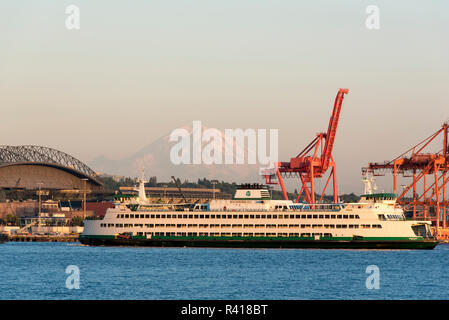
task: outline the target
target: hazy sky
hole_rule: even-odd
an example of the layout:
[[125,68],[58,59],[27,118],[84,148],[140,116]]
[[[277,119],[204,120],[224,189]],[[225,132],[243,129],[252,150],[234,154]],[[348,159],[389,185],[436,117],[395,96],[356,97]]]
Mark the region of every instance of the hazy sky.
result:
[[[0,98],[2,108],[1,145],[37,144],[56,148],[87,162],[100,155],[116,159],[125,157],[175,129],[199,119],[208,128],[279,128],[280,159],[286,160],[295,155],[320,131],[326,131],[335,96],[339,87],[349,88],[350,92],[345,98],[334,150],[340,184],[345,191],[361,192],[360,168],[371,161],[389,160],[438,129],[443,122],[449,120],[449,1],[276,1],[272,0],[108,1],[91,0],[49,1],[1,0],[0,5]],[[80,8],[81,30],[67,30],[65,9],[72,3]],[[380,9],[380,30],[368,30],[365,26],[367,5],[377,5]]]

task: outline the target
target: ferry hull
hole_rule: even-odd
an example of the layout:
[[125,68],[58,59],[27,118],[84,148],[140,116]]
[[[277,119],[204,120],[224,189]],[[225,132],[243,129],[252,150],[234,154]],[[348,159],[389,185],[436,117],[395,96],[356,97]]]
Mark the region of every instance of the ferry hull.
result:
[[167,238],[146,239],[138,238],[127,239],[110,237],[80,236],[79,240],[82,244],[100,246],[137,246],[160,247],[185,247],[246,248],[298,248],[333,249],[429,249],[434,249],[438,242],[433,240],[292,240],[270,239],[257,240],[221,239]]

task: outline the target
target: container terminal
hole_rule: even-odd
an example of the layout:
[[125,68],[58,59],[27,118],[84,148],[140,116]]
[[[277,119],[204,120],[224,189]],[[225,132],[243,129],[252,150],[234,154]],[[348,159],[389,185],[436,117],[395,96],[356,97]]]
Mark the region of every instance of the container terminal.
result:
[[[114,206],[114,201],[127,201],[138,191],[132,186],[122,186],[117,190],[105,190],[102,178],[108,175],[101,175],[77,159],[64,152],[47,147],[26,145],[28,146],[0,146],[0,234],[5,238],[35,241],[43,241],[47,237],[51,241],[57,241],[56,236],[74,238],[82,232],[82,220],[103,217],[107,209]],[[448,124],[444,123],[433,134],[391,160],[382,162],[370,161],[362,170],[363,180],[392,173],[392,190],[397,196],[396,205],[403,207],[409,219],[431,221],[434,233],[439,240],[445,242],[449,241],[449,224],[448,220],[449,206],[447,190],[449,162]],[[287,161],[277,162],[275,168],[263,172],[265,184],[279,186],[284,199],[288,201],[289,197],[283,179],[292,178],[297,179],[300,192],[294,200],[312,204],[319,204],[326,201],[325,191],[332,187],[334,204],[338,202],[338,197],[336,168],[337,164],[332,155],[344,96],[349,93],[349,89],[339,89],[334,104],[327,132],[318,132],[312,141],[296,156]],[[212,199],[230,199],[232,195],[215,188],[181,188],[175,179],[175,186],[155,187],[146,187],[145,190],[151,201],[171,203],[193,202],[202,203]],[[409,183],[401,185],[402,190],[398,190],[398,177]],[[324,181],[322,190],[317,190],[317,182],[320,178]],[[436,153],[430,146],[439,144]]]

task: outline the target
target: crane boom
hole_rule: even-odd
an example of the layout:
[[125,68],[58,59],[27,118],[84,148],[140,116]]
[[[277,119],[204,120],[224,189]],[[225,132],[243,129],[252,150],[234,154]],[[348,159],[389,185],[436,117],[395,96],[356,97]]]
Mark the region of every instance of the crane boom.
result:
[[327,130],[325,145],[323,153],[322,162],[322,170],[323,172],[328,169],[334,143],[338,124],[343,100],[344,98],[344,94],[348,94],[349,90],[347,89],[340,89],[335,99],[332,115],[329,122],[328,131]]
[[340,88],[335,99],[327,133],[318,133],[314,139],[295,157],[291,158],[289,162],[276,162],[274,170],[270,170],[264,171],[265,180],[267,184],[279,184],[282,190],[284,199],[288,200],[287,193],[283,181],[283,177],[299,177],[301,182],[301,188],[296,201],[300,201],[301,192],[305,192],[307,202],[311,203],[315,203],[315,179],[322,178],[325,173],[331,168],[329,176],[322,191],[319,203],[322,201],[331,178],[333,182],[333,188],[334,202],[338,203],[337,189],[336,164],[332,156],[332,152],[344,96],[349,93],[349,90]]
[[187,202],[187,200],[183,192],[182,191],[181,186],[179,182],[175,177],[176,176],[171,176],[171,177],[173,180],[175,184],[179,191],[179,192],[183,199],[186,204]]

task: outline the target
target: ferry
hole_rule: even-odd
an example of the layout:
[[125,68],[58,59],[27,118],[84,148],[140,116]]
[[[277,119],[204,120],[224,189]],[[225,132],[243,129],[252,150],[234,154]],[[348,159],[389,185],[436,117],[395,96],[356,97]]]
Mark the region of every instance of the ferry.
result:
[[431,230],[431,221],[406,220],[403,209],[396,204],[396,195],[391,193],[373,193],[361,195],[361,201],[354,203],[320,204],[298,203],[288,200],[273,200],[266,186],[256,184],[239,186],[232,200],[213,199],[207,203],[153,204],[146,198],[143,178],[139,187],[139,197],[134,201],[116,203],[114,208],[109,208],[102,220],[84,220],[84,230],[78,239],[82,244],[108,246],[118,245],[125,246],[184,247],[260,248],[312,248],[335,249],[433,249],[438,243]]

